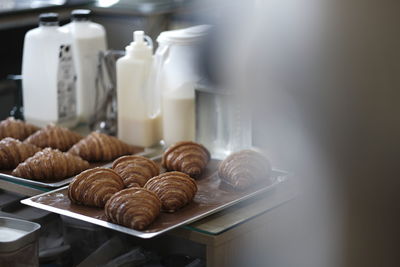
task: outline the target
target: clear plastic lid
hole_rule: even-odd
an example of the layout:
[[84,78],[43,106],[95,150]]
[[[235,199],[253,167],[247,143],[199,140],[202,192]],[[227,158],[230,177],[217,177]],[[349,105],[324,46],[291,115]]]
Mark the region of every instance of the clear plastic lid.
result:
[[202,37],[207,34],[208,30],[212,27],[209,25],[200,25],[196,26],[178,30],[166,31],[165,31],[160,34],[157,39],[157,42],[161,43],[180,44],[190,44],[197,41]]

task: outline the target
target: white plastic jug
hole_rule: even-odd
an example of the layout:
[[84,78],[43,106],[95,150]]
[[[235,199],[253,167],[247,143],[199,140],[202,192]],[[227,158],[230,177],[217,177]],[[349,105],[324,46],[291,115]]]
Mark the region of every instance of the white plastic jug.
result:
[[86,123],[90,121],[94,114],[96,89],[95,84],[100,51],[106,51],[106,33],[104,27],[101,25],[90,21],[91,10],[79,9],[71,12],[71,22],[63,27],[71,33],[73,39],[75,68],[77,73],[77,112],[79,120]]
[[196,62],[196,47],[209,28],[207,25],[202,25],[179,30],[162,32],[157,39],[159,46],[156,52],[155,59],[157,71],[157,76],[156,87],[161,90],[162,122],[163,139],[166,145],[185,140],[186,141],[195,140],[195,95],[194,88],[196,83],[200,78],[195,66]]
[[39,27],[28,31],[25,36],[23,52],[22,72],[22,76],[24,115],[27,122],[40,126],[44,126],[50,123],[60,124],[67,127],[71,127],[75,126],[77,122],[76,87],[76,78],[72,54],[72,40],[70,34],[66,31],[60,28],[58,24],[58,14],[54,13],[40,14],[39,21]]
[[[143,147],[149,147],[155,145],[160,142],[161,136],[159,127],[160,123],[160,107],[154,104],[157,100],[153,91],[155,88],[149,84],[151,72],[153,64],[153,57],[152,53],[153,49],[151,38],[144,35],[144,31],[134,31],[134,41],[126,47],[126,55],[118,60],[116,65],[117,75],[117,95],[118,117],[118,138],[130,144]],[[145,42],[145,37],[148,42]]]

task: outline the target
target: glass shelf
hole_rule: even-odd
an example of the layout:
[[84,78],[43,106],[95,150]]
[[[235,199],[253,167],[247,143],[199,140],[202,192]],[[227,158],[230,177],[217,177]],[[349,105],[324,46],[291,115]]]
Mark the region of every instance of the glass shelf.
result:
[[218,235],[242,224],[256,217],[281,206],[295,198],[296,192],[290,182],[284,182],[281,186],[252,199],[242,202],[215,214],[209,216],[191,224],[184,226],[185,229],[211,235]]

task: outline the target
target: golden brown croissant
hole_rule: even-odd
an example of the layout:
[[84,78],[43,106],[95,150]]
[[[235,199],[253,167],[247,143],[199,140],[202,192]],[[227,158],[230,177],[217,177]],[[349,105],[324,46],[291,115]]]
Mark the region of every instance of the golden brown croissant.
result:
[[92,162],[97,161],[110,161],[120,156],[134,153],[134,148],[131,146],[121,141],[115,137],[111,136],[101,133],[96,132],[92,132],[92,133],[80,141],[71,148],[69,152],[73,154],[78,155],[84,159]]
[[188,141],[182,141],[184,142],[179,142],[172,145],[164,152],[162,159],[162,166],[169,171],[178,171],[183,172],[194,178],[198,178],[202,173],[210,159],[210,154],[208,150],[202,145],[194,142]]
[[159,175],[159,168],[154,161],[144,157],[140,156],[128,155],[130,156],[125,156],[121,157],[114,161],[112,168],[119,174],[124,181],[125,187],[143,187],[148,180],[153,177]]
[[173,212],[184,206],[192,201],[197,191],[197,186],[195,181],[191,177],[186,174],[181,172],[174,171],[164,173],[152,178],[145,184],[144,188],[152,191],[157,194],[157,195],[161,201],[163,210],[169,212]]
[[107,168],[102,168],[98,167],[84,171],[75,177],[69,186],[68,191],[68,196],[71,201],[75,203],[90,206],[100,207],[104,207],[105,203],[110,199],[112,195],[124,189],[123,181],[121,177],[111,169]]
[[17,165],[33,155],[41,149],[31,144],[26,144],[16,139],[10,137],[6,137],[0,141],[0,169],[14,169]]
[[58,126],[52,125],[48,125],[27,138],[24,142],[32,144],[42,148],[50,147],[56,149],[63,151],[67,151],[70,147],[82,139],[82,136],[66,128]]
[[10,117],[0,122],[0,139],[2,139],[6,137],[11,137],[17,139],[21,141],[23,140],[35,132],[39,130],[39,127],[37,127],[31,124],[23,122],[23,121],[12,118],[14,117]]
[[56,181],[61,180],[65,178],[73,176],[88,168],[89,167],[89,163],[80,158],[70,154],[62,152],[56,149],[47,148],[43,150],[38,152],[28,159],[21,163],[13,170],[12,175],[16,176],[30,179],[35,180]]
[[159,215],[161,207],[161,203],[156,194],[146,189],[135,187],[131,188],[125,189],[113,195],[105,205],[105,213],[108,219],[109,220],[115,223],[138,230],[142,230],[152,223],[157,216]]
[[241,150],[243,151],[236,152],[230,155],[224,160],[221,163],[218,170],[218,173],[221,180],[230,185],[234,188],[240,190],[244,190],[260,182],[265,181],[272,182],[270,177],[271,175],[271,168],[270,164],[268,160],[265,156],[260,153],[253,150]]

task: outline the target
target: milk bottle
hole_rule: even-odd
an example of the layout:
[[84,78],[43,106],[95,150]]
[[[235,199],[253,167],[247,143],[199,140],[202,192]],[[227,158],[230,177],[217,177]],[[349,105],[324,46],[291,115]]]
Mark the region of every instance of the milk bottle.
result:
[[178,141],[195,141],[195,95],[194,88],[196,83],[199,79],[198,73],[195,67],[196,60],[196,47],[210,26],[202,25],[181,30],[167,31],[161,33],[157,39],[159,46],[155,54],[156,67],[158,70],[157,87],[160,88],[162,97],[162,124],[163,140],[167,146]]
[[157,101],[157,97],[153,91],[155,88],[149,84],[153,64],[152,45],[151,40],[147,36],[148,43],[145,42],[145,36],[143,31],[134,31],[134,41],[126,47],[126,55],[118,60],[116,65],[117,75],[118,131],[118,138],[130,144],[143,147],[149,147],[158,144],[161,139],[160,128],[159,130],[160,120],[160,107],[156,105]]
[[77,122],[76,85],[76,78],[72,54],[73,53],[72,40],[70,34],[66,31],[60,28],[58,22],[58,14],[54,13],[40,14],[39,21],[39,27],[31,30],[25,35],[23,53],[22,72],[22,76],[24,115],[27,122],[40,126],[44,126],[50,123],[60,124],[67,127],[71,127],[75,126]]

